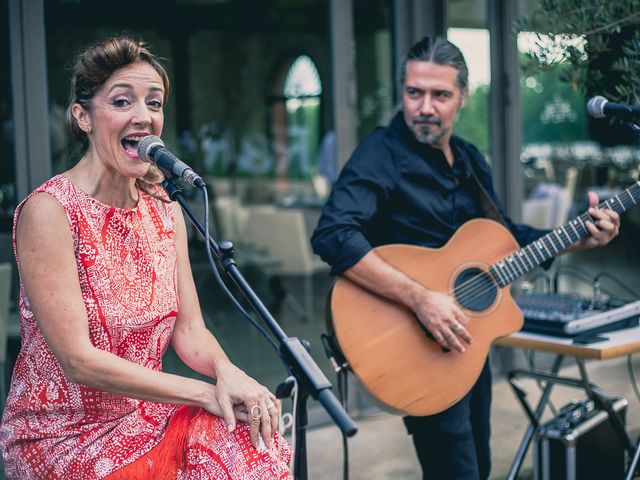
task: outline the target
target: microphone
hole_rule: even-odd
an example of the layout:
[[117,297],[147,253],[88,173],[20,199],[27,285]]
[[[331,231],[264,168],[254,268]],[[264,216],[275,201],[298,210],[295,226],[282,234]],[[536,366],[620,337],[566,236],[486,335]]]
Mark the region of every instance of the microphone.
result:
[[156,164],[157,166],[178,177],[190,184],[198,188],[204,188],[205,184],[201,177],[196,174],[189,166],[180,160],[166,148],[163,142],[159,137],[152,135],[148,135],[141,139],[138,144],[138,154],[140,159],[147,162]]
[[595,96],[588,101],[587,106],[587,111],[593,118],[603,118],[607,116],[619,116],[627,119],[640,116],[640,106],[636,106],[609,102],[605,97],[599,96]]

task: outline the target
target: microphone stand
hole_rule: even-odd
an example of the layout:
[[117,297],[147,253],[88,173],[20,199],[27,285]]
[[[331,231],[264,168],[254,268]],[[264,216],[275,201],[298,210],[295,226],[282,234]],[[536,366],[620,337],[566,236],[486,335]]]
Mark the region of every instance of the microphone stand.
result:
[[[636,442],[635,450],[633,451],[628,460],[628,464],[625,473],[625,480],[631,480],[635,476],[638,469],[639,464],[640,460],[640,437]],[[640,126],[630,121],[627,121],[626,124],[640,140]]]
[[640,126],[632,122],[628,121],[626,124],[632,131],[637,136],[640,138]]
[[[162,184],[170,199],[177,202],[206,242],[206,246],[212,250],[219,264],[221,264],[234,283],[241,291],[254,310],[269,328],[279,343],[279,354],[284,362],[289,368],[298,385],[298,391],[294,398],[293,410],[295,414],[295,444],[294,479],[299,480],[307,480],[306,430],[308,421],[306,405],[309,395],[319,401],[344,435],[350,437],[356,434],[357,426],[348,415],[331,390],[331,384],[309,353],[304,342],[295,337],[288,337],[241,274],[233,258],[233,244],[228,241],[222,241],[219,247],[190,209],[182,194],[182,190],[170,178],[166,178]],[[290,395],[294,385],[288,378],[277,389],[280,397]]]

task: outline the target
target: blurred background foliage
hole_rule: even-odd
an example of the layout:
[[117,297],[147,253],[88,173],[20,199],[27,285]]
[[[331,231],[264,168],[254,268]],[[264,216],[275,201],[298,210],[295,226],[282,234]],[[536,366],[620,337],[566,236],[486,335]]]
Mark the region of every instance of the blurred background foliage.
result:
[[640,25],[640,0],[539,0],[529,13],[516,24],[516,31],[536,32],[538,48],[529,52],[525,66],[526,72],[545,70],[563,62],[569,66],[562,73],[562,79],[571,85],[572,89],[588,95],[598,91],[614,102],[638,104],[640,100]]

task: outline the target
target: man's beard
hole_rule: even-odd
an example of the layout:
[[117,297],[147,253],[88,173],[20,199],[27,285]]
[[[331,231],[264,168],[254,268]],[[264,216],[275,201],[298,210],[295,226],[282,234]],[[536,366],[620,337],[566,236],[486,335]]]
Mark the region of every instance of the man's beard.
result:
[[432,115],[429,116],[419,115],[412,118],[412,124],[410,129],[418,142],[423,144],[427,144],[433,146],[439,142],[439,140],[443,138],[447,130],[441,127],[441,120],[439,117]]

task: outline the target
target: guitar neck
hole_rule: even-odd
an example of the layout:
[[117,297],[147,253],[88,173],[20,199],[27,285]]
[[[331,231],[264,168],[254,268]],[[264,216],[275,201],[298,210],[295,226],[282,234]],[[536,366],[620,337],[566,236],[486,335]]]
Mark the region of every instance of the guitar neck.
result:
[[[586,227],[586,222],[595,220],[586,212],[576,218],[546,234],[525,247],[502,259],[491,266],[489,270],[499,286],[503,288],[544,262],[588,235],[589,233]],[[620,215],[640,202],[640,182],[637,182],[624,191],[599,204],[596,209],[610,209],[615,211]]]

